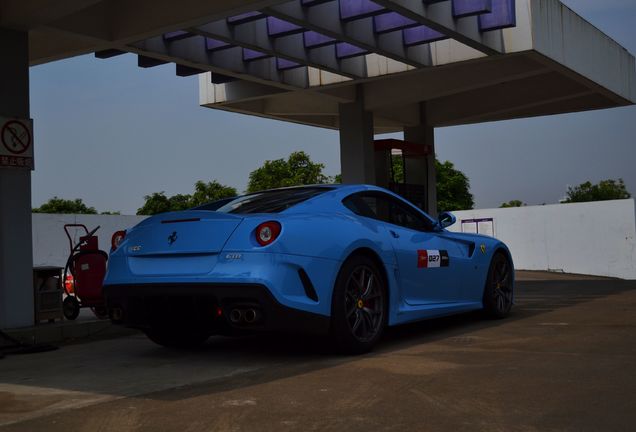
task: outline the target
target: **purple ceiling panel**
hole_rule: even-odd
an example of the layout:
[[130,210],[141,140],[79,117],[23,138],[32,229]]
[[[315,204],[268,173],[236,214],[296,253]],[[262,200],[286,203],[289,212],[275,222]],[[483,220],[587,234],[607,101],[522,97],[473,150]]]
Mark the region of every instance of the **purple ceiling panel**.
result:
[[367,54],[368,52],[367,50],[351,44],[342,42],[336,44],[336,56],[338,59],[342,59],[354,57]]
[[292,23],[282,20],[278,18],[269,16],[267,19],[267,24],[268,32],[269,36],[274,37],[280,37],[302,32],[305,30],[301,27]]
[[479,25],[480,31],[489,31],[512,27],[516,27],[516,21],[515,0],[492,0],[492,12],[485,14],[479,16]]
[[179,31],[175,31],[166,33],[163,35],[164,40],[168,41],[172,41],[179,40],[195,36],[194,34],[186,31],[180,30]]
[[261,19],[265,17],[265,15],[258,11],[252,11],[254,12],[249,12],[233,16],[227,18],[227,24],[240,24],[256,20]]
[[250,61],[259,60],[264,58],[271,57],[271,56],[263,52],[253,50],[245,48],[243,48],[243,60],[246,61]]
[[316,48],[328,45],[334,44],[337,42],[336,39],[330,37],[313,31],[307,31],[303,33],[304,45],[307,49]]
[[353,20],[367,17],[387,12],[385,8],[369,0],[339,0],[340,12],[340,18],[343,20]]
[[428,43],[449,38],[444,34],[423,25],[403,30],[404,45],[411,46]]
[[430,4],[439,3],[443,1],[448,1],[446,0],[424,0],[422,1],[426,4]]
[[384,33],[403,29],[416,26],[419,24],[415,21],[403,16],[396,12],[391,12],[374,17],[374,31],[377,33]]
[[277,69],[280,70],[287,70],[302,67],[303,65],[286,59],[278,58],[276,59]]
[[488,13],[492,11],[492,0],[452,0],[453,12],[453,17],[462,17],[482,14],[484,13]]
[[233,47],[233,45],[229,44],[229,43],[210,38],[206,38],[205,40],[206,44],[206,49],[212,51],[224,49]]

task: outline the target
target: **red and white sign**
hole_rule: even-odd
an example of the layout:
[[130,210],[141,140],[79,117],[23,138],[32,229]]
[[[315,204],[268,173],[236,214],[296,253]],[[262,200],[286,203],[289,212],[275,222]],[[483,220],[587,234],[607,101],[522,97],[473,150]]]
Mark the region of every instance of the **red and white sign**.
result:
[[440,254],[438,250],[418,250],[418,268],[429,268],[440,267],[440,261],[441,263]]
[[16,119],[0,117],[0,167],[8,167],[34,169],[33,152],[33,124],[32,120]]
[[449,267],[449,256],[447,250],[417,250],[418,258],[417,267],[419,268],[432,268]]

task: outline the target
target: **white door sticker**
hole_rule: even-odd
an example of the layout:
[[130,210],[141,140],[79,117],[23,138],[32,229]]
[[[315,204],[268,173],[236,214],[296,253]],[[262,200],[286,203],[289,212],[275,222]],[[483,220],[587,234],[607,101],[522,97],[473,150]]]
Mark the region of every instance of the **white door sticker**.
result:
[[441,266],[441,260],[440,251],[438,250],[429,250],[427,251],[428,257],[428,267],[431,268],[437,268]]

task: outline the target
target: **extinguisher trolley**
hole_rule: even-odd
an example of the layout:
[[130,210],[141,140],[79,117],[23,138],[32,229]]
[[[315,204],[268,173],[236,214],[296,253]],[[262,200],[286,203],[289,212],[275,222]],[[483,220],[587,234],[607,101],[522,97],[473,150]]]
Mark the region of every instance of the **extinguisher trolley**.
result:
[[[63,302],[63,312],[65,317],[70,320],[76,320],[82,307],[90,307],[95,315],[99,318],[107,318],[108,314],[102,292],[103,281],[105,276],[108,257],[107,253],[99,249],[98,237],[93,234],[101,227],[99,226],[89,232],[84,224],[65,224],[64,229],[69,240],[70,254],[64,270],[64,287],[66,296]],[[86,233],[79,238],[79,242],[74,244],[68,228],[77,228],[82,230]],[[73,283],[69,284],[66,283],[68,275],[72,276]]]

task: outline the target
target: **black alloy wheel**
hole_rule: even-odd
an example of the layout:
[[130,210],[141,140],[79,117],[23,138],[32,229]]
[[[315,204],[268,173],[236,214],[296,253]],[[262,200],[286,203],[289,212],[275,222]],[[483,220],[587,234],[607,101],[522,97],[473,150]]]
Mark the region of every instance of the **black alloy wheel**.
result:
[[332,306],[332,336],[338,349],[343,352],[351,354],[357,354],[370,351],[380,338],[386,325],[387,317],[387,302],[385,282],[373,260],[365,256],[354,256],[345,262],[339,273],[334,291]]
[[508,258],[502,252],[497,252],[493,257],[490,266],[483,297],[484,311],[488,317],[499,319],[508,316],[511,310],[513,303],[513,274],[512,266]]

